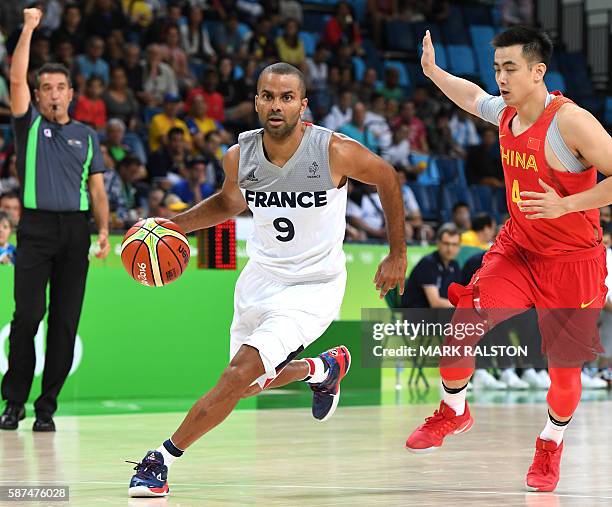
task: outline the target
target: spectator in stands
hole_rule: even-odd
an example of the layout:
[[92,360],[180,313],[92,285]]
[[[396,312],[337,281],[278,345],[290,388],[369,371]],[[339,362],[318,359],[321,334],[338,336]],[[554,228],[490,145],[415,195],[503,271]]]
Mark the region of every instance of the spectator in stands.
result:
[[68,70],[76,90],[83,90],[85,81],[82,75],[80,74],[78,65],[76,59],[76,55],[75,48],[71,42],[66,40],[60,40],[54,47],[56,58],[55,57],[56,62],[64,65]]
[[103,144],[108,151],[108,154],[112,162],[112,167],[116,167],[121,160],[131,153],[131,149],[124,143],[124,137],[126,130],[125,122],[118,118],[111,118],[106,125],[106,138]]
[[195,83],[195,79],[189,68],[187,55],[180,44],[180,39],[179,28],[176,26],[169,26],[165,34],[164,39],[165,44],[161,47],[165,55],[164,59],[171,67],[175,74],[179,88],[183,90],[193,87]]
[[111,31],[116,29],[123,30],[126,26],[126,20],[123,14],[121,7],[116,0],[91,0],[86,4],[85,11],[85,18],[84,22],[88,34],[93,34],[105,38],[109,35]]
[[340,127],[339,132],[359,142],[374,153],[378,153],[379,149],[378,142],[374,133],[366,128],[365,121],[366,109],[364,103],[358,102],[353,106],[352,111],[351,121]]
[[100,77],[105,85],[108,83],[109,79],[110,69],[109,65],[102,57],[105,46],[104,40],[98,36],[91,36],[87,41],[85,54],[78,55],[76,59],[79,70],[85,80],[89,79],[91,76],[96,75]]
[[334,17],[330,18],[325,27],[323,39],[330,49],[334,51],[342,45],[349,45],[354,55],[359,55],[363,53],[361,46],[362,39],[358,23],[355,19],[352,12],[352,8],[348,2],[344,1],[340,1],[336,6],[336,11]]
[[106,125],[107,116],[105,104],[101,97],[104,90],[104,84],[100,76],[92,75],[87,80],[84,94],[79,95],[74,109],[73,118],[92,127],[98,132],[102,131]]
[[309,105],[317,118],[323,117],[331,105],[331,98],[327,91],[328,70],[329,70],[327,61],[328,57],[328,52],[326,47],[323,43],[319,42],[312,57],[306,57],[306,65],[307,69],[306,74],[309,101]]
[[187,166],[187,179],[180,181],[172,187],[171,192],[177,195],[181,200],[190,205],[194,205],[200,202],[214,193],[214,186],[208,182],[206,177],[207,169],[207,162],[204,158],[198,157],[189,160]]
[[65,5],[60,27],[52,33],[51,43],[55,49],[60,42],[70,42],[75,50],[80,52],[84,49],[86,33],[82,20],[81,9],[76,3]]
[[338,131],[340,127],[351,120],[352,116],[353,93],[349,90],[343,90],[340,94],[339,102],[331,107],[331,109],[327,116],[323,120],[323,126],[333,131]]
[[487,185],[496,188],[504,188],[504,178],[499,149],[498,136],[496,129],[492,127],[486,127],[482,134],[482,143],[477,146],[473,146],[468,149],[466,161],[466,175],[469,184],[474,184]]
[[386,22],[397,19],[399,14],[398,5],[398,1],[384,0],[368,0],[367,4],[368,14],[370,18],[374,40],[377,47],[382,49],[384,47],[383,42],[383,30],[384,32]]
[[7,213],[14,227],[18,226],[21,216],[21,202],[17,193],[15,192],[8,192],[0,195],[0,211],[3,211]]
[[124,67],[114,67],[111,72],[109,85],[102,95],[106,108],[108,118],[119,118],[132,132],[138,128],[138,121],[140,108],[137,100],[132,91],[128,86],[128,79]]
[[466,111],[460,108],[456,108],[450,120],[449,125],[454,140],[463,150],[467,150],[471,146],[479,145],[481,141],[474,122]]
[[610,224],[612,221],[612,209],[609,205],[605,205],[607,206],[604,206],[599,209],[600,213],[600,223],[602,227],[603,228],[607,228]]
[[246,47],[250,58],[256,59],[262,66],[278,60],[277,48],[272,33],[272,22],[266,13],[255,24],[254,30],[245,40]]
[[440,111],[441,108],[439,103],[435,100],[431,98],[428,88],[425,86],[421,85],[416,87],[415,87],[412,99],[413,104],[414,102],[415,115],[423,120],[426,125],[432,124],[433,120]]
[[174,127],[169,130],[167,135],[168,143],[163,145],[156,151],[151,154],[148,161],[148,172],[149,180],[154,184],[160,185],[165,188],[169,188],[174,184],[179,182],[181,178],[187,178],[187,160],[189,156],[189,151],[185,139],[185,132],[180,128]]
[[9,264],[14,265],[16,247],[9,242],[9,238],[13,230],[13,226],[8,214],[4,211],[0,211],[0,265],[7,265]]
[[399,86],[400,76],[398,68],[394,67],[387,67],[385,70],[384,83],[382,88],[378,91],[387,99],[399,101],[403,100],[404,96],[404,90]]
[[223,129],[222,124],[207,116],[207,103],[201,95],[198,95],[193,98],[189,112],[185,120],[193,141],[194,148],[203,153],[205,145],[205,138],[206,134],[212,131],[218,131],[224,143],[229,144],[233,141],[231,134]]
[[286,20],[292,18],[297,20],[301,25],[303,21],[303,11],[301,3],[295,0],[263,0],[259,2],[262,5],[265,16],[270,18],[274,26],[279,25]]
[[188,22],[180,24],[181,44],[187,53],[187,57],[191,60],[195,59],[200,62],[216,63],[217,56],[215,50],[212,45],[209,32],[204,23],[204,12],[202,8],[196,5],[192,4],[189,9],[187,18]]
[[149,148],[152,153],[160,148],[160,146],[168,144],[168,140],[167,135],[171,128],[176,127],[180,128],[184,132],[185,138],[185,142],[190,150],[192,146],[192,142],[188,127],[183,120],[177,118],[182,104],[180,96],[169,93],[164,96],[163,111],[153,117],[149,129]]
[[431,152],[440,156],[463,158],[465,154],[464,150],[457,144],[453,138],[449,124],[449,114],[441,110],[436,116],[435,127],[430,130],[428,143]]
[[410,157],[410,144],[408,140],[409,126],[402,125],[393,131],[393,140],[392,144],[383,154],[383,158],[393,165],[396,170],[404,173],[409,181],[415,180],[417,175],[425,170],[425,167],[421,167],[413,164]]
[[462,233],[470,229],[471,229],[471,222],[470,209],[467,203],[461,201],[457,201],[454,205],[452,209],[452,221],[455,226],[460,233]]
[[355,88],[355,93],[357,97],[357,100],[367,103],[371,100],[373,94],[376,93],[377,72],[375,68],[370,67],[365,70],[362,81],[357,84]]
[[216,189],[221,187],[225,176],[221,162],[221,155],[220,157],[222,139],[220,131],[209,131],[204,137],[204,145],[202,151],[202,155],[206,163],[206,181],[215,187]]
[[487,213],[477,213],[471,220],[471,229],[466,231],[461,234],[461,244],[464,246],[476,247],[485,250],[489,249],[496,234],[496,227],[497,227],[495,219]]
[[378,92],[372,95],[365,117],[364,123],[367,130],[373,134],[377,142],[378,148],[381,154],[384,155],[385,151],[391,146],[393,138],[390,127],[385,117],[386,105],[386,100],[384,96]]
[[190,207],[189,205],[181,200],[177,195],[172,193],[168,193],[164,199],[163,204],[163,209],[165,208],[167,211],[167,215],[165,218],[171,219],[179,213]]
[[106,44],[105,58],[111,69],[121,64],[123,57],[123,53],[126,42],[122,30],[113,30],[105,40]]
[[167,218],[167,209],[164,204],[164,200],[166,196],[166,192],[160,188],[152,188],[149,192],[147,199],[147,204],[146,217],[156,217]]
[[348,223],[358,231],[365,233],[368,239],[380,241],[386,240],[387,236],[385,225],[385,219],[380,198],[375,188],[367,185],[360,185],[358,189],[353,188],[353,190],[350,194],[350,198],[347,202],[346,214]]
[[244,60],[248,57],[246,50],[246,39],[247,33],[242,34],[239,28],[239,22],[237,13],[233,12],[228,15],[223,24],[222,29],[213,35],[213,44],[219,57],[225,56],[239,60]]
[[143,96],[145,103],[150,107],[158,107],[163,101],[165,95],[178,95],[178,85],[175,73],[169,65],[163,62],[163,48],[158,44],[151,44],[147,47],[146,54],[146,64],[144,68],[142,89],[145,93]]
[[306,56],[303,42],[299,34],[299,24],[295,19],[290,19],[285,22],[283,33],[276,38],[275,42],[279,58],[282,61],[294,65],[304,72],[306,71]]
[[448,289],[451,283],[461,283],[461,270],[456,260],[460,247],[460,240],[459,231],[451,224],[446,224],[440,227],[436,235],[437,243],[437,250],[422,258],[413,269],[406,281],[401,303],[402,308],[453,308],[448,298]]
[[135,35],[143,33],[150,27],[154,20],[155,16],[155,9],[159,5],[149,0],[124,0],[123,2],[124,12],[127,19],[126,22],[129,27],[129,31]]
[[533,2],[530,0],[501,0],[501,6],[502,23],[504,26],[523,25],[533,25]]
[[399,103],[394,100],[387,100],[386,107],[385,116],[389,124],[393,127],[393,123],[399,112]]
[[123,229],[128,218],[128,210],[123,189],[123,183],[116,167],[112,165],[113,163],[112,158],[109,162],[109,156],[106,146],[101,146],[106,169],[104,173],[104,183],[109,203],[109,226],[111,230],[118,230]]
[[16,156],[14,152],[8,154],[3,162],[0,174],[0,196],[9,193],[17,192],[20,186],[16,164]]
[[153,98],[149,94],[144,92],[143,88],[144,74],[144,67],[141,63],[141,50],[139,46],[129,42],[124,49],[124,57],[122,66],[125,70],[127,78],[127,86],[143,104],[153,104]]
[[196,95],[200,95],[203,96],[207,104],[207,112],[210,117],[222,123],[225,119],[224,102],[223,96],[218,92],[219,80],[217,71],[213,68],[209,68],[204,71],[202,86],[191,90],[188,95],[186,101],[186,106],[188,110],[191,106],[191,102]]
[[245,130],[250,127],[254,120],[254,110],[253,106],[254,98],[254,89],[248,89],[243,77],[236,79],[234,75],[234,66],[231,58],[223,57],[219,63],[219,78],[218,91],[223,96],[224,120],[228,128],[234,128],[234,130]]
[[30,64],[32,69],[38,68],[46,63],[50,62],[50,40],[39,32],[32,38],[30,54]]
[[408,100],[403,102],[400,107],[399,115],[392,121],[392,127],[396,129],[403,125],[407,125],[410,130],[408,139],[409,139],[411,150],[424,153],[429,153],[429,147],[427,141],[427,137],[426,128],[422,120],[415,116],[415,107],[413,102]]
[[147,179],[147,172],[144,166],[136,157],[127,156],[119,162],[117,171],[121,180],[121,190],[127,212],[125,218],[121,217],[126,227],[137,221],[139,217],[143,216],[143,211],[144,205],[148,191],[148,187],[145,180]]

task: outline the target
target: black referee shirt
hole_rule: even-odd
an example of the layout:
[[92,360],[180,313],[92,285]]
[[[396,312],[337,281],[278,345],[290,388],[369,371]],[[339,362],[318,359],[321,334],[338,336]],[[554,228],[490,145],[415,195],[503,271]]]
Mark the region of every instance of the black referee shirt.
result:
[[89,210],[90,206],[87,184],[88,176],[105,170],[97,136],[93,129],[73,119],[64,125],[48,121],[30,104],[28,110],[24,115],[11,118],[15,134],[18,174],[22,183],[21,196],[25,208],[60,212]]

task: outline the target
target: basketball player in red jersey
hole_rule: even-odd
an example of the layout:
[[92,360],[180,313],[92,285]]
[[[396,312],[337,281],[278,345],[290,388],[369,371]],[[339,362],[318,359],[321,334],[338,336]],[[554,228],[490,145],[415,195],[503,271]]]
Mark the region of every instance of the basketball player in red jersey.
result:
[[[557,92],[549,93],[543,80],[553,48],[549,36],[531,28],[514,27],[494,37],[494,69],[501,96],[493,97],[471,82],[449,74],[436,65],[434,49],[429,31],[424,36],[422,62],[423,72],[458,106],[499,126],[499,135],[510,219],[505,223],[494,245],[484,257],[482,266],[466,287],[455,284],[449,289],[449,298],[456,308],[454,320],[460,315],[481,319],[491,326],[502,320],[532,307],[536,307],[551,379],[546,426],[537,439],[535,456],[526,478],[527,489],[534,491],[553,491],[558,483],[564,432],[578,404],[581,394],[580,365],[601,350],[596,329],[596,315],[605,302],[605,250],[601,243],[598,208],[612,203],[612,178],[596,183],[596,170],[609,177],[612,173],[612,139],[591,114]],[[440,447],[447,435],[465,432],[471,428],[473,421],[465,399],[466,387],[473,370],[473,362],[468,360],[459,365],[442,361],[440,369],[444,394],[439,409],[411,434],[406,443],[407,449],[416,452],[430,452]]]

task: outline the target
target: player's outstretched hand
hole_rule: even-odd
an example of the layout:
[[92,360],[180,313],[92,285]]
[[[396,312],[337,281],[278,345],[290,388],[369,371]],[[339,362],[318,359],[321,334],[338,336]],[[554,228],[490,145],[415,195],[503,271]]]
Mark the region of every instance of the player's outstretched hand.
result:
[[36,29],[42,19],[43,13],[40,9],[36,8],[29,8],[24,10],[24,26],[25,26],[33,30]]
[[421,59],[421,63],[423,70],[423,72],[428,78],[433,71],[436,65],[435,58],[435,50],[432,42],[431,35],[429,30],[427,30],[422,43],[423,47],[423,51]]
[[526,191],[520,192],[520,198],[528,200],[522,200],[517,203],[520,211],[525,213],[527,219],[538,219],[543,218],[552,219],[557,218],[565,214],[569,211],[565,205],[565,202],[561,196],[559,196],[555,189],[547,184],[541,179],[539,179],[539,184],[546,192],[532,192]]
[[399,285],[399,294],[403,296],[405,276],[407,267],[407,261],[405,253],[399,256],[394,256],[390,255],[386,256],[380,264],[375,275],[374,282],[376,285],[376,289],[380,291],[380,297],[381,299],[393,288]]

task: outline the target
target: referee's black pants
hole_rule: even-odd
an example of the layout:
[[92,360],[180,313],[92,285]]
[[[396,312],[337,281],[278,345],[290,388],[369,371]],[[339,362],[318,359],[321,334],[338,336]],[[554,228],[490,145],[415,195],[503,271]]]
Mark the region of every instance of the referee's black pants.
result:
[[34,405],[37,413],[53,414],[57,407],[57,397],[71,368],[77,329],[81,311],[89,262],[88,257],[90,238],[87,212],[53,212],[25,209],[18,227],[14,282],[15,311],[11,325],[9,344],[8,370],[2,381],[2,398],[8,402],[23,404],[27,401],[32,384],[36,360],[34,338],[46,310],[46,290],[49,283],[49,301],[46,349],[41,393]]

